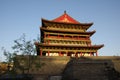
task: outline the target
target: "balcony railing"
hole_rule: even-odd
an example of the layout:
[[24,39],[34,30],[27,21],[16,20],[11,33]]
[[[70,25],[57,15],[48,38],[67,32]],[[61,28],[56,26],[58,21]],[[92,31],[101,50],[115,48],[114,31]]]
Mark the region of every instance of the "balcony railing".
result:
[[58,37],[54,36],[47,36],[49,37],[45,37],[45,39],[53,39],[60,40],[58,39],[70,40],[91,40],[89,38],[85,38],[75,37],[70,37],[64,36],[66,37],[56,36]]

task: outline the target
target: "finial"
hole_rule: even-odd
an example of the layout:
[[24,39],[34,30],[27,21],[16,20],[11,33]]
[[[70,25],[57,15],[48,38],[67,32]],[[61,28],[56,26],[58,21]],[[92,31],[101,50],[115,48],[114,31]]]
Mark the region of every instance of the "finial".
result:
[[66,14],[66,10],[65,9],[64,14]]

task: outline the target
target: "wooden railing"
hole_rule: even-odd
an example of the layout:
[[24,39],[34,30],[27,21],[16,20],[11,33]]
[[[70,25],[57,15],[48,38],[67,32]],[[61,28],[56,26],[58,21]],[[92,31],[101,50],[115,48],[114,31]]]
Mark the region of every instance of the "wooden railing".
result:
[[82,38],[78,37],[74,38],[75,37],[66,37],[68,36],[63,37],[59,36],[55,37],[53,36],[49,36],[45,38],[50,39],[64,39],[77,40],[91,40],[88,38]]

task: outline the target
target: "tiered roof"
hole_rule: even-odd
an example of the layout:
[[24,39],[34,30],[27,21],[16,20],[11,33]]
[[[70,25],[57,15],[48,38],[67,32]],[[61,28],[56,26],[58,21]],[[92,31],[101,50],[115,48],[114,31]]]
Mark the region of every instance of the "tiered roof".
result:
[[[63,14],[60,16],[52,20],[50,20],[42,19],[42,27],[40,27],[41,33],[41,41],[43,41],[43,43],[35,43],[37,46],[41,48],[42,51],[42,47],[47,48],[49,48],[50,51],[52,47],[52,50],[55,46],[56,47],[61,50],[62,50],[63,46],[66,49],[72,48],[76,50],[79,49],[83,49],[83,50],[87,49],[89,53],[90,50],[94,51],[92,50],[96,50],[95,51],[103,47],[105,45],[93,45],[90,43],[86,43],[85,45],[81,45],[67,44],[68,45],[64,44],[49,44],[49,40],[48,41],[47,43],[46,40],[44,44],[44,39],[45,41],[44,36],[46,39],[48,38],[49,39],[48,35],[49,36],[50,33],[55,34],[53,33],[57,34],[69,34],[74,35],[79,34],[77,35],[78,37],[78,38],[82,36],[80,35],[85,35],[82,37],[86,37],[86,40],[90,42],[92,41],[89,38],[97,31],[87,31],[88,28],[94,24],[92,23],[83,23],[79,22],[67,14],[65,10],[64,14]],[[46,32],[47,34],[47,38],[46,37]],[[74,30],[71,29],[75,28],[74,29]],[[65,38],[66,35],[64,35]],[[73,35],[72,38],[74,38]],[[45,51],[44,48],[43,51]],[[60,26],[61,28],[58,27]]]
[[75,45],[62,45],[58,44],[60,45],[54,44],[48,44],[50,45],[46,44],[38,44],[39,46],[52,47],[54,46],[59,47],[68,47],[81,48],[81,47],[84,48],[90,48],[99,49],[103,47],[105,45],[101,44],[103,45],[97,45],[87,46]]
[[66,12],[65,10],[64,14],[53,20],[51,21],[58,22],[69,23],[80,24],[80,22],[78,22],[78,21],[74,19],[66,13]]
[[92,36],[96,31],[95,30],[93,31],[86,32],[74,31],[61,30],[58,30],[48,29],[41,27],[41,30],[46,31],[52,32],[56,32],[59,33],[57,32],[68,33],[81,34],[85,35],[86,34]]
[[[42,19],[42,24],[43,26],[42,27],[45,27],[46,25],[53,25],[53,24],[58,24],[58,25],[61,25],[61,24],[68,25],[69,24],[69,25],[80,26],[83,27],[84,29],[87,30],[89,27],[93,25],[93,23],[81,23],[76,20],[73,18],[66,13],[66,10],[63,15],[60,16],[52,20],[46,20],[46,19]],[[45,26],[44,26],[45,25]],[[84,27],[83,26],[84,26]]]

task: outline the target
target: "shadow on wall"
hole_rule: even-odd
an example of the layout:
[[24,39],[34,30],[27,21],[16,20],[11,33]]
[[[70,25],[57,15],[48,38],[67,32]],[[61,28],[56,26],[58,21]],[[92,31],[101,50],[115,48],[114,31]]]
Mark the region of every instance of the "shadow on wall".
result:
[[120,80],[120,74],[119,72],[115,70],[114,65],[112,61],[113,60],[107,59],[102,59],[104,58],[100,59],[94,59],[85,57],[82,57],[78,58],[71,58],[71,59],[68,63],[66,67],[63,72],[62,77],[63,75],[62,80],[94,80],[92,79],[97,80]]

